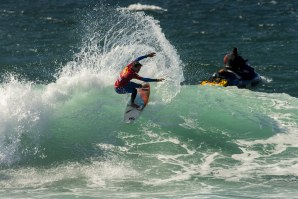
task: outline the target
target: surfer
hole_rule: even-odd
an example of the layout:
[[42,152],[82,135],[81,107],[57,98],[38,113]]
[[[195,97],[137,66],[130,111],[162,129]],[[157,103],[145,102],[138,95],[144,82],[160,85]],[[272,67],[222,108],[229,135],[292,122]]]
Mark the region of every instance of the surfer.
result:
[[115,91],[119,94],[131,93],[131,106],[136,107],[134,108],[139,108],[139,106],[134,103],[137,93],[137,89],[146,87],[146,85],[139,84],[134,82],[132,82],[129,80],[136,79],[146,82],[160,82],[164,80],[164,78],[156,79],[147,78],[139,76],[138,73],[143,65],[138,62],[146,58],[151,57],[153,57],[157,54],[153,52],[146,55],[142,56],[139,57],[125,67],[120,74],[116,81],[114,85]]

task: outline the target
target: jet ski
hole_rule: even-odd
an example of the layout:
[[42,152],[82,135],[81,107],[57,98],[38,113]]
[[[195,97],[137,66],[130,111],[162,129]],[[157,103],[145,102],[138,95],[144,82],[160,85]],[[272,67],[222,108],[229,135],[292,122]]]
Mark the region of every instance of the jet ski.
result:
[[244,68],[244,70],[235,72],[230,67],[226,66],[215,73],[207,80],[202,81],[199,85],[210,85],[225,86],[223,87],[230,86],[236,86],[239,88],[250,88],[259,84],[262,80],[259,74],[255,72],[254,68],[250,66],[247,64]]

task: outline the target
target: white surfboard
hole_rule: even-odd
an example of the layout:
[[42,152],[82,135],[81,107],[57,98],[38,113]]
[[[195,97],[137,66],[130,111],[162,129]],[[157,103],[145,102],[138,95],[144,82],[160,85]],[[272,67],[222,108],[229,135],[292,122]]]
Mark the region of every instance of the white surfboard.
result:
[[135,100],[135,104],[136,104],[140,107],[138,108],[132,107],[131,105],[131,101],[129,100],[124,113],[124,122],[127,123],[131,123],[135,121],[140,115],[146,106],[149,100],[150,92],[150,85],[148,82],[146,85],[145,83],[145,88],[138,89],[137,95]]

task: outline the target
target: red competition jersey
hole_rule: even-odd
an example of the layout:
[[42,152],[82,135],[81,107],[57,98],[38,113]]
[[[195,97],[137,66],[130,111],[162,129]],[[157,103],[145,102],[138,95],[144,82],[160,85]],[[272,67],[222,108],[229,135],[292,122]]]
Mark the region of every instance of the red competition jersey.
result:
[[142,80],[142,77],[140,76],[130,68],[133,66],[134,62],[133,62],[131,63],[124,68],[117,79],[114,85],[115,88],[122,87],[123,87],[128,84],[130,80],[135,79]]

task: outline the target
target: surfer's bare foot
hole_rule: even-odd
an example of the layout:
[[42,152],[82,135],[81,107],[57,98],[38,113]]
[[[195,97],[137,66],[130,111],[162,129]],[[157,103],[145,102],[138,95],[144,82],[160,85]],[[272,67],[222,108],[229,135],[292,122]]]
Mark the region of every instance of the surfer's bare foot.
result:
[[131,106],[137,109],[140,107],[136,104],[134,103],[133,103],[132,102]]

